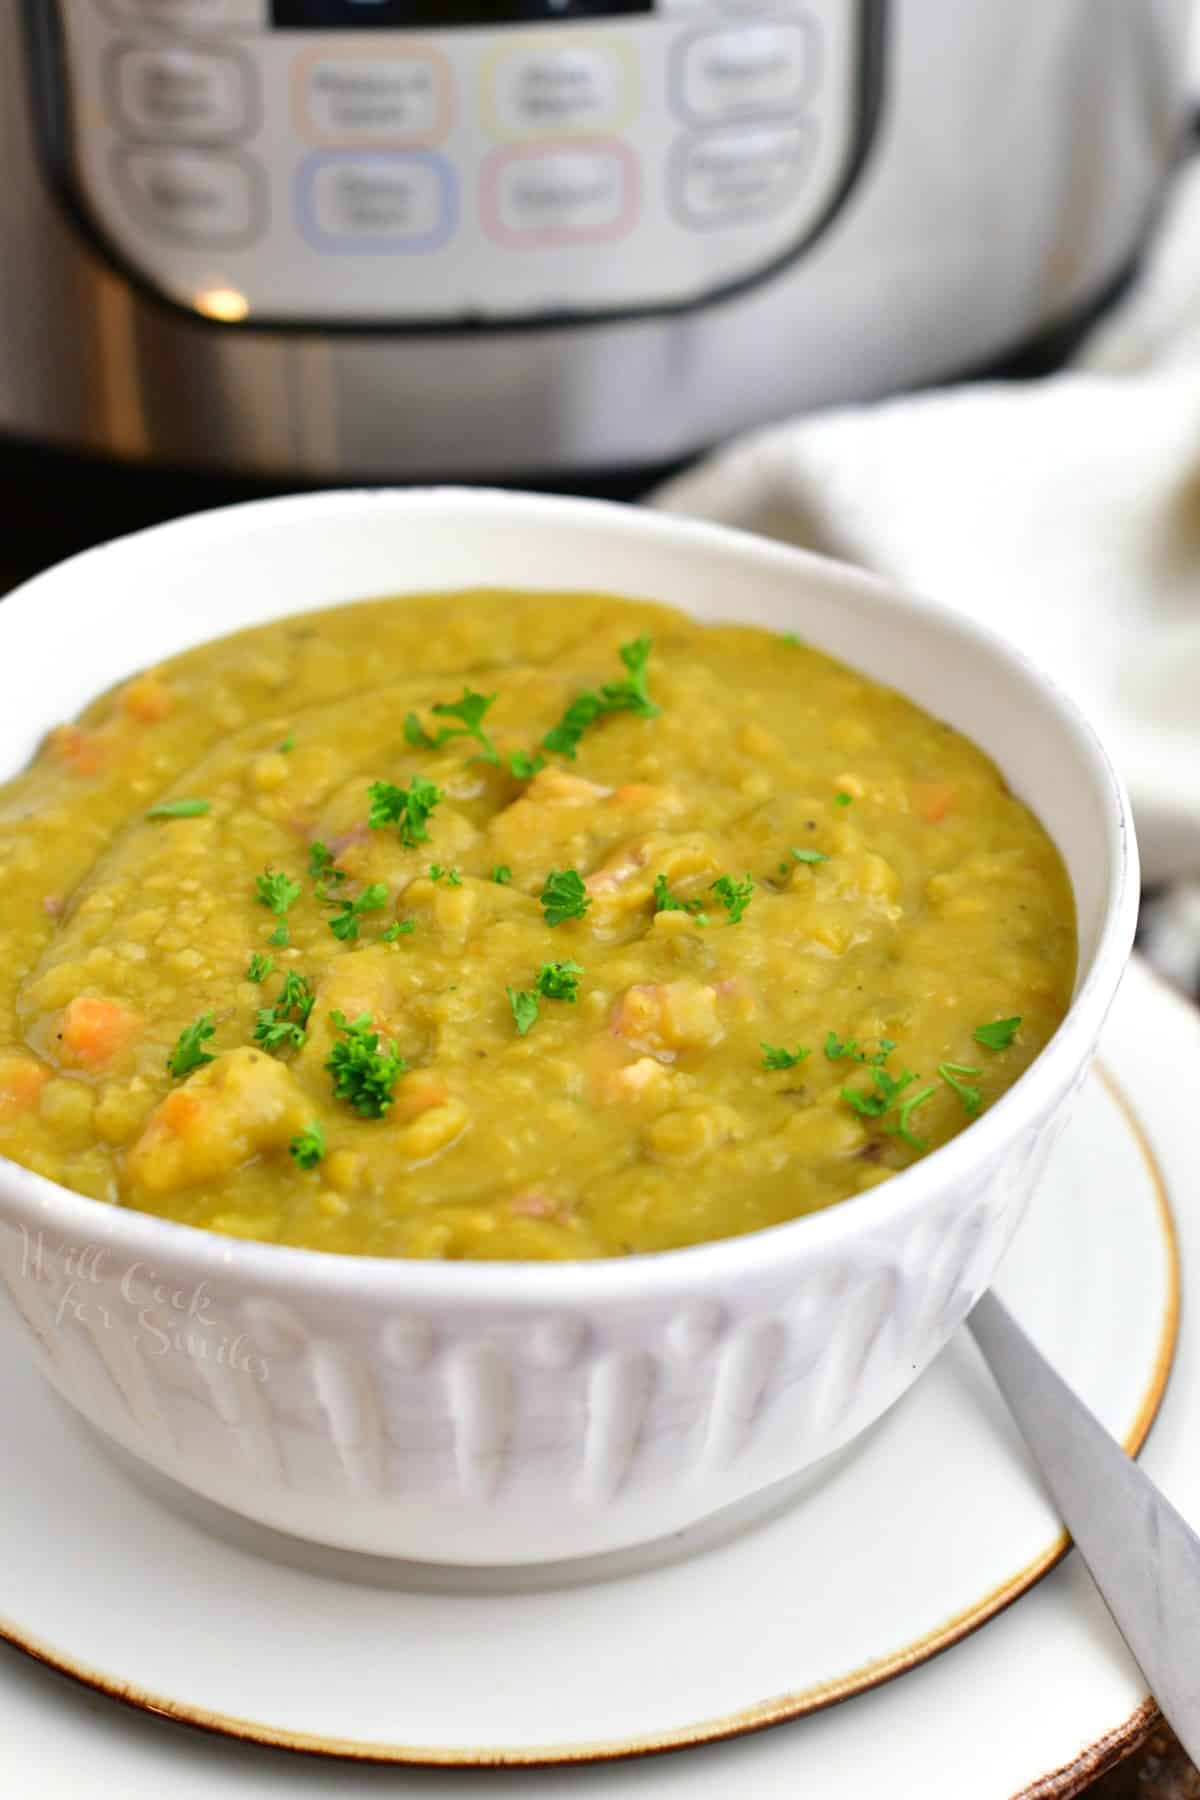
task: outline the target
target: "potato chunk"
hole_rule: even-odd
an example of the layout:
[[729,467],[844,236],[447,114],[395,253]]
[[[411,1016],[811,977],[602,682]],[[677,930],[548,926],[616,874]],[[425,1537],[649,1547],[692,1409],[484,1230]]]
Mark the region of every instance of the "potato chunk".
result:
[[260,1051],[244,1047],[224,1053],[166,1096],[153,1112],[143,1132],[128,1154],[126,1168],[133,1183],[154,1194],[167,1193],[224,1177],[262,1151],[283,1147],[302,1127],[311,1109],[290,1070]]

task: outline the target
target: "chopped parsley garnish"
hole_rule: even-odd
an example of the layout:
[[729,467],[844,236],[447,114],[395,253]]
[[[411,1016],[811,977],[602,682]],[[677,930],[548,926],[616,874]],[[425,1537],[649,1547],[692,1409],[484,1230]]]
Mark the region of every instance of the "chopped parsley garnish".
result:
[[346,872],[337,867],[335,857],[326,844],[318,840],[310,843],[308,871],[311,879],[317,884],[319,896],[323,898],[327,883],[339,884],[347,879]]
[[802,647],[802,639],[795,633],[790,631],[781,634],[782,641],[787,644],[793,647]]
[[326,1148],[323,1130],[319,1122],[314,1121],[292,1139],[289,1146],[290,1153],[301,1169],[308,1170],[316,1166],[323,1158]]
[[435,864],[430,866],[428,873],[430,878],[435,884],[445,878],[450,887],[461,887],[463,883],[461,874],[457,868],[445,868],[441,865]]
[[335,1027],[341,1035],[333,1045],[325,1068],[333,1076],[335,1097],[346,1100],[362,1117],[381,1118],[394,1102],[395,1085],[408,1066],[392,1045],[382,1045],[378,1034],[372,1028],[371,1014],[364,1013],[351,1023],[340,1011],[333,1011],[330,1016]]
[[898,1104],[900,1095],[916,1078],[914,1074],[907,1071],[898,1077],[891,1076],[885,1068],[875,1063],[870,1070],[873,1087],[867,1090],[844,1088],[840,1090],[841,1098],[861,1117],[880,1118]]
[[462,696],[458,702],[434,704],[431,709],[435,716],[459,720],[458,725],[442,727],[435,736],[426,732],[415,713],[410,712],[405,719],[405,737],[413,747],[435,749],[454,738],[465,737],[476,739],[482,747],[481,760],[496,764],[500,761],[499,753],[481,723],[497,698],[495,694],[484,696],[465,687]]
[[570,960],[542,964],[535,981],[537,993],[548,999],[574,1003],[577,999],[579,979],[584,973],[583,967]]
[[275,946],[285,945],[290,941],[285,915],[302,893],[301,886],[284,873],[268,870],[256,878],[257,901],[268,908],[281,922],[268,941]]
[[415,921],[410,919],[403,921],[393,921],[381,934],[381,941],[389,943],[393,942],[401,936],[415,931]]
[[214,1061],[213,1057],[202,1048],[203,1044],[215,1035],[214,1014],[205,1014],[182,1030],[173,1049],[166,1060],[169,1073],[177,1078],[185,1076],[199,1068]]
[[985,1047],[997,1051],[1009,1048],[1012,1044],[1022,1021],[1020,1015],[981,1025],[973,1033],[974,1040]]
[[821,851],[790,846],[791,855],[799,863],[811,865],[819,864],[830,859],[828,854]]
[[703,901],[698,898],[687,901],[682,901],[670,893],[666,875],[660,872],[656,878],[653,891],[656,913],[671,912],[681,912],[694,916],[699,924],[704,925],[708,923],[707,916],[703,911]]
[[833,1031],[828,1031],[824,1045],[824,1054],[829,1061],[849,1059],[871,1066],[882,1067],[896,1046],[895,1042],[886,1038],[880,1039],[878,1048],[873,1057],[858,1049],[857,1041],[853,1039],[841,1041]]
[[492,868],[490,879],[498,885],[506,885],[511,884],[513,878],[511,866],[506,865],[497,865]]
[[923,1104],[935,1093],[934,1086],[929,1086],[912,1095],[901,1103],[898,1109],[898,1119],[896,1124],[884,1127],[892,1135],[896,1136],[911,1147],[919,1151],[929,1149],[927,1140],[920,1138],[912,1131],[910,1123],[912,1112],[919,1106]]
[[553,870],[547,876],[540,898],[546,923],[552,927],[573,919],[583,919],[593,900],[587,893],[583,880],[576,870],[568,869],[563,871]]
[[285,975],[275,1006],[258,1010],[252,1039],[273,1055],[288,1049],[301,1050],[306,1040],[306,1028],[315,997],[307,981],[293,971],[288,971]]
[[261,984],[272,971],[274,967],[274,960],[271,956],[256,952],[252,955],[247,969],[245,978],[254,984]]
[[293,971],[288,971],[285,975],[279,995],[278,1006],[283,1009],[294,1010],[301,1024],[306,1026],[315,1001],[315,997],[307,981]]
[[619,654],[627,672],[625,679],[603,685],[597,690],[585,690],[572,701],[559,721],[541,740],[543,748],[574,759],[581,737],[599,718],[617,711],[631,711],[643,718],[657,717],[659,709],[650,697],[647,688],[647,672],[652,640],[645,635],[619,648]]
[[508,760],[510,772],[516,780],[530,780],[542,769],[546,767],[546,759],[538,753],[534,753],[518,750],[509,753]]
[[145,815],[147,820],[187,818],[198,817],[208,814],[212,805],[207,799],[193,798],[182,798],[177,800],[160,803],[147,811]]
[[356,899],[345,898],[340,902],[340,911],[328,921],[329,928],[335,937],[344,942],[357,940],[359,933],[359,921],[362,914],[380,909],[385,906],[388,898],[388,887],[382,883],[370,884]]
[[368,792],[370,803],[368,824],[371,829],[379,829],[391,823],[399,823],[401,843],[410,848],[419,842],[428,840],[427,822],[442,797],[441,791],[432,783],[415,774],[408,787],[404,788],[388,782],[378,781],[369,785]]
[[844,791],[840,791],[834,795],[834,803],[843,807],[848,806],[852,803],[853,797],[850,793]]
[[748,873],[742,882],[736,882],[728,875],[722,876],[711,884],[711,889],[728,912],[727,924],[732,925],[740,922],[753,896],[755,883]]
[[535,1023],[538,1016],[539,1004],[537,993],[530,991],[519,991],[507,986],[506,990],[516,1027],[518,1036],[524,1037]]
[[763,1052],[763,1068],[770,1070],[782,1070],[791,1069],[811,1055],[811,1050],[800,1046],[794,1051],[790,1051],[783,1047],[774,1047],[763,1041],[760,1046]]
[[961,1078],[982,1075],[982,1069],[947,1061],[938,1065],[937,1074],[956,1095],[968,1116],[975,1117],[982,1105],[982,1092],[978,1087],[965,1083]]
[[296,736],[294,731],[289,733],[280,743],[277,748],[279,753],[288,754],[293,751],[296,745]]

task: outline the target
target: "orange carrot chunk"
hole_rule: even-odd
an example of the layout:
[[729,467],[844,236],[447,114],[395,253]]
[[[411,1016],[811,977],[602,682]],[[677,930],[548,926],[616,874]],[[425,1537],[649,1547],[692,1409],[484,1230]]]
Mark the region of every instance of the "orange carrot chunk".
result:
[[37,1105],[43,1088],[51,1075],[51,1070],[23,1052],[0,1053],[0,1121],[11,1119],[23,1112],[31,1110]]
[[86,730],[78,725],[68,724],[56,728],[50,735],[48,741],[50,752],[76,774],[82,776],[94,775],[103,768],[106,758],[106,748],[98,733]]
[[121,694],[121,704],[126,714],[142,723],[155,723],[166,717],[172,709],[172,695],[166,684],[155,675],[147,673],[139,676],[125,686]]
[[914,783],[912,794],[914,809],[927,823],[939,823],[955,809],[956,791],[949,783],[941,782]]
[[62,1015],[60,1038],[64,1060],[88,1069],[101,1069],[137,1038],[142,1028],[142,1018],[120,1001],[101,997],[78,996],[68,1004]]

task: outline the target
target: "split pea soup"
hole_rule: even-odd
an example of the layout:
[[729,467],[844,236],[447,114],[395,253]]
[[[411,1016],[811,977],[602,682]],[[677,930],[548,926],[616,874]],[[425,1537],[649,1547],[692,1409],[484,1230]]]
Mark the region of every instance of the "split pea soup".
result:
[[943,1144],[998,1100],[1044,1047],[1068,1008],[1077,956],[1071,887],[1053,842],[978,747],[898,694],[792,638],[741,625],[704,626],[669,608],[601,595],[475,591],[368,602],[286,619],[210,643],[139,674],[49,735],[32,765],[0,790],[0,1153],[85,1195],[220,1233],[352,1255],[574,1260],[656,1251],[749,1232],[829,1206],[883,1182]]

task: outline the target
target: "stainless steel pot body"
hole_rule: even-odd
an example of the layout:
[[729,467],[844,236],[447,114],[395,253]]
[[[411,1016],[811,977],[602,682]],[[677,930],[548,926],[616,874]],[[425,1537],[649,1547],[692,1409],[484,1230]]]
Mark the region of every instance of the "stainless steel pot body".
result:
[[990,362],[1088,305],[1128,266],[1149,227],[1186,123],[1186,0],[1007,0],[1004,6],[936,0],[570,0],[588,16],[487,26],[476,16],[454,27],[398,23],[404,0],[359,29],[358,0],[6,0],[3,0],[0,6],[0,433],[114,456],[300,478],[538,475],[562,479],[669,462],[744,429],[811,407],[863,400]]

